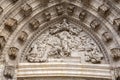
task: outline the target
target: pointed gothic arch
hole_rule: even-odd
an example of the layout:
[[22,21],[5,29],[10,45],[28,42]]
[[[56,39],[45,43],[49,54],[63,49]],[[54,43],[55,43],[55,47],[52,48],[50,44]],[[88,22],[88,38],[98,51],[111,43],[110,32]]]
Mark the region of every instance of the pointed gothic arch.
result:
[[[101,78],[103,79],[114,80],[118,75],[118,70],[116,69],[119,65],[116,64],[119,63],[119,51],[120,53],[119,44],[120,44],[119,33],[115,30],[119,30],[119,18],[111,17],[111,15],[114,15],[110,9],[110,8],[108,7],[112,5],[102,4],[97,9],[95,5],[95,7],[97,11],[93,8],[89,6],[91,6],[89,3],[83,1],[79,2],[78,0],[72,1],[69,0],[65,1],[54,1],[54,0],[48,3],[46,3],[46,6],[40,5],[41,2],[38,0],[34,0],[32,1],[28,0],[24,5],[23,1],[19,1],[15,0],[19,5],[23,4],[21,7],[17,7],[17,5],[14,7],[17,9],[11,9],[13,10],[12,14],[7,14],[3,13],[9,18],[5,18],[5,20],[1,25],[0,32],[1,30],[0,41],[0,45],[1,51],[3,58],[2,57],[4,63],[3,80],[8,78],[13,79],[22,79],[26,77],[41,77],[52,76],[56,77],[59,76],[66,77],[70,76],[82,78],[87,78],[89,77],[97,79]],[[59,45],[60,49],[53,48],[46,53],[47,57],[44,59],[42,61],[40,55],[43,53],[39,51],[35,58],[34,50],[32,54],[31,52],[33,48],[34,49],[33,45],[38,38],[43,34],[51,37],[47,39],[52,38],[56,38],[55,35],[52,35],[49,30],[53,30],[54,31],[53,27],[57,27],[56,28],[55,30],[60,29],[58,32],[57,36],[62,37],[60,36],[68,37],[63,35],[64,30],[67,36],[68,34],[70,39],[65,40],[67,42],[63,45]],[[86,33],[83,33],[89,36],[88,42],[89,44],[89,39],[93,41],[93,45],[95,45],[91,47],[93,48],[86,49],[90,44],[85,47],[79,54],[87,55],[88,61],[84,61],[86,60],[81,55],[75,54],[78,52],[74,52],[71,47],[70,43],[73,43],[71,42],[67,43],[69,42],[67,40],[73,40],[74,43],[75,37],[78,38],[78,34],[76,37],[72,34],[76,34],[77,30],[81,33],[81,29]],[[59,57],[59,59],[55,59],[54,57],[49,57],[48,55],[52,49],[56,51],[51,53],[58,53],[57,57]],[[68,24],[65,27],[67,28],[60,28],[66,24],[62,25],[63,19],[64,19],[68,20],[64,23]],[[46,70],[44,74],[39,70],[43,69],[48,70],[44,68],[48,68],[49,73],[47,75]],[[47,41],[43,44],[39,44],[43,46],[39,49],[42,49],[44,44],[45,46],[49,46]],[[85,41],[88,39],[83,40],[80,39],[84,37],[79,37],[78,43],[80,43],[79,41]],[[96,45],[99,50],[94,51],[94,50],[93,47]],[[61,73],[63,67],[61,66],[65,66],[65,72]],[[110,20],[108,19],[115,18],[112,24]],[[57,39],[58,40],[57,45],[59,41],[63,42],[64,37],[61,41],[61,39]],[[64,57],[63,54],[66,52],[68,55]],[[87,49],[89,54],[84,54]],[[115,10],[116,15],[120,12]],[[82,62],[79,58],[83,58],[83,64]],[[1,17],[1,21],[4,20],[4,17]],[[26,54],[33,56],[31,57],[26,56]],[[115,29],[111,26],[116,26],[116,28]],[[98,4],[97,2],[93,2],[94,4]],[[52,67],[54,66],[58,66],[58,68]],[[46,51],[49,48],[45,47]],[[54,45],[50,42],[52,46],[56,46]],[[96,72],[98,72],[102,74],[97,74]],[[50,72],[53,70],[55,73]],[[46,30],[47,34],[44,34]],[[73,70],[69,68],[73,67]],[[90,68],[92,67],[96,68],[94,69]],[[74,72],[78,71],[78,74]],[[107,3],[105,2],[99,2],[102,3]],[[69,47],[64,45],[68,45],[67,44],[69,45]],[[93,52],[90,53],[91,49]],[[114,9],[113,6],[111,9]],[[33,73],[30,72],[33,70]],[[37,70],[38,70],[38,74],[37,75]],[[106,9],[104,12],[104,8]],[[53,29],[49,29],[52,27]],[[46,40],[46,38],[42,40]],[[81,46],[79,47],[83,47],[85,46]],[[40,69],[36,69],[36,68],[40,68]],[[66,49],[71,48],[68,50]],[[98,55],[101,54],[102,52],[102,55]],[[89,71],[85,70],[88,69]],[[96,71],[95,73],[92,72]],[[74,31],[75,28],[75,33]],[[55,55],[57,54],[52,54]],[[65,58],[60,58],[63,57]],[[56,62],[58,63],[53,63]]]

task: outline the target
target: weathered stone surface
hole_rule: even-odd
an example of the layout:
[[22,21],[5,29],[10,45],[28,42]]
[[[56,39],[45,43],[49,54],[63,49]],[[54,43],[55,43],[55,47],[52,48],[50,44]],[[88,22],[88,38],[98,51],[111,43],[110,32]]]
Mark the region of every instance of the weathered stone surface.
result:
[[58,5],[57,7],[56,5],[56,10],[58,15],[62,15],[64,12],[63,6],[62,5]]
[[4,72],[4,76],[8,79],[12,79],[14,75],[14,67],[12,66],[6,65],[8,66],[5,66]]
[[91,28],[96,31],[96,29],[97,31],[100,26],[100,22],[98,20],[94,19],[90,24]]
[[[0,53],[1,53],[5,45],[6,41],[5,39],[4,36],[0,36]],[[0,55],[1,55],[1,54]]]
[[1,8],[0,6],[0,14],[2,14],[3,10],[2,6]]
[[67,9],[68,16],[69,15],[73,15],[75,8],[75,6],[73,5],[69,5]]
[[10,0],[14,3],[15,3],[19,0]]
[[84,21],[85,17],[86,19],[87,13],[87,12],[83,10],[84,11],[81,11],[79,15],[79,19],[82,21]]
[[104,32],[102,35],[103,41],[106,42],[110,42],[112,39],[112,37],[109,32]]
[[115,29],[118,31],[120,31],[120,18],[116,18],[118,19],[114,19],[113,24],[114,26],[115,24]]
[[32,45],[30,47],[30,52],[28,49],[28,54],[26,55],[26,59],[27,61],[32,63],[47,62],[75,62],[73,61],[80,63],[87,63],[100,64],[103,59],[103,55],[100,51],[96,44],[89,35],[86,34],[83,30],[78,28],[74,25],[73,24],[69,24],[66,20],[65,18],[62,23],[58,24],[55,25],[50,27],[49,29],[36,39],[36,41],[32,43]]
[[27,40],[28,34],[24,31],[23,30],[20,34],[20,36],[18,38],[19,41],[23,43]]
[[10,59],[14,60],[17,56],[17,54],[19,50],[15,47],[10,47],[8,51],[8,56],[9,54]]
[[36,19],[35,19],[29,23],[31,29],[34,30],[38,29],[38,28],[40,24],[40,22]]
[[32,8],[29,4],[25,4],[21,6],[21,13],[26,17],[30,16],[32,13]]
[[101,16],[106,17],[108,16],[110,12],[110,7],[109,9],[108,5],[102,4],[103,5],[99,6],[98,11]]
[[51,18],[51,13],[47,11],[43,13],[44,22],[45,21],[49,21]]
[[81,2],[84,3],[82,4],[86,6],[90,5],[91,0],[81,0]]
[[17,27],[17,20],[12,18],[10,18],[6,20],[4,24],[5,25],[5,29],[6,29],[11,32],[13,32]]
[[114,48],[112,49],[111,50],[111,54],[114,60],[116,60],[120,59],[120,48]]

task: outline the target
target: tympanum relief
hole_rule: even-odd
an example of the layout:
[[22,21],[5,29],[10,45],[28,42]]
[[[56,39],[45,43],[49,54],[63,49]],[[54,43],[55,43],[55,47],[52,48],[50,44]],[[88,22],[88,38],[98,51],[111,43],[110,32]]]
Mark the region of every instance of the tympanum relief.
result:
[[62,23],[54,25],[55,26],[48,27],[50,28],[43,33],[34,41],[33,42],[30,47],[27,53],[26,52],[26,57],[25,59],[29,62],[33,63],[35,62],[39,63],[46,62],[70,62],[87,63],[94,63],[94,64],[98,63],[102,63],[104,58],[102,53],[95,41],[82,29],[73,24],[70,23],[69,24],[65,18]]

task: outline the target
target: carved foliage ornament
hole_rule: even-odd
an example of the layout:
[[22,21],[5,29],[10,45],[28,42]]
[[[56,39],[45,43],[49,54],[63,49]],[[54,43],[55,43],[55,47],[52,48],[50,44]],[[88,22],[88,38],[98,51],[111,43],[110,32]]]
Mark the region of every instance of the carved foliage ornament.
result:
[[101,63],[101,62],[103,59],[103,55],[99,48],[92,38],[86,33],[81,29],[77,28],[74,24],[70,24],[64,19],[62,23],[58,24],[55,25],[50,27],[49,30],[47,30],[36,39],[31,45],[26,55],[26,60],[29,62],[57,62],[55,61],[62,62],[69,62],[73,61],[81,63]]

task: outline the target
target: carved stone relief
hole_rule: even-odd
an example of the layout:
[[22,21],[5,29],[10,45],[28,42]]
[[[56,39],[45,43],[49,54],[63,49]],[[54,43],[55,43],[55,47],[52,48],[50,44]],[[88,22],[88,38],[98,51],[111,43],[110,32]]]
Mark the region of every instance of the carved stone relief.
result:
[[111,54],[114,60],[118,60],[120,57],[120,48],[114,48],[112,49],[111,50]]
[[15,47],[10,47],[8,51],[8,56],[9,54],[10,59],[15,59],[17,57],[18,49]]
[[10,0],[14,3],[15,3],[19,0]]
[[10,18],[6,20],[5,25],[5,29],[6,29],[11,32],[12,32],[16,29],[17,25],[17,20],[12,18]]
[[[5,36],[0,36],[0,52],[2,52],[3,48],[5,45],[6,41],[4,37]],[[0,53],[0,55],[1,55],[1,54]]]
[[116,20],[115,18],[113,23],[116,27],[114,28],[118,31],[120,31],[120,18],[117,18]]
[[64,12],[63,6],[61,5],[57,6],[56,5],[56,10],[58,15],[62,15]]
[[98,20],[94,19],[90,24],[91,28],[95,31],[99,29],[98,28],[100,27],[100,22]]
[[109,32],[104,32],[102,35],[103,41],[108,42],[112,40],[112,38]]
[[36,19],[35,19],[29,23],[31,29],[34,30],[38,29],[38,28],[40,24],[40,22]]
[[49,21],[51,18],[51,13],[47,11],[43,13],[44,21]]
[[75,8],[75,6],[73,5],[69,5],[67,9],[67,13],[70,15],[73,15]]
[[62,23],[58,24],[55,25],[50,27],[49,30],[46,31],[33,42],[30,47],[29,50],[26,55],[26,60],[29,62],[57,62],[55,61],[62,62],[68,62],[75,61],[75,60],[80,63],[85,63],[83,62],[91,63],[95,63],[93,64],[100,63],[103,59],[103,55],[99,48],[93,39],[86,33],[85,33],[83,29],[81,29],[77,28],[74,24],[70,24],[64,19]]
[[23,30],[18,38],[18,40],[22,43],[23,43],[27,40],[28,34],[24,31]]
[[26,17],[31,15],[32,13],[32,8],[29,4],[25,4],[21,6],[21,13]]
[[82,21],[84,21],[84,19],[85,19],[87,15],[86,11],[82,10],[84,11],[81,11],[79,15],[79,19]]
[[99,6],[98,11],[101,16],[106,17],[107,17],[110,12],[110,7],[109,9],[108,5],[102,4],[103,5]]
[[14,67],[12,66],[7,66],[9,65],[5,66],[4,72],[4,76],[8,79],[12,79],[14,75]]

